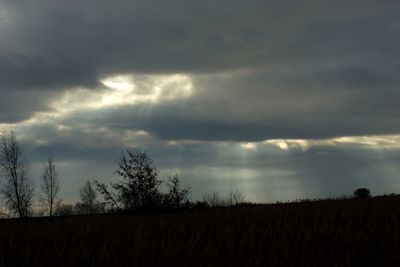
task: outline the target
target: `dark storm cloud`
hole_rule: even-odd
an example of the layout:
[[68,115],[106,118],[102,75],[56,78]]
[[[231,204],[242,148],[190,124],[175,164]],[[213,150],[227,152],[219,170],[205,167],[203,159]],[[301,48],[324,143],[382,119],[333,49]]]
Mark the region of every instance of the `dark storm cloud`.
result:
[[1,121],[6,122],[29,118],[36,111],[48,109],[50,102],[72,87],[98,88],[99,79],[118,73],[168,73],[185,72],[194,78],[194,93],[189,99],[172,101],[155,105],[147,116],[137,116],[145,107],[135,106],[80,115],[76,120],[82,119],[112,127],[144,129],[163,139],[240,140],[261,140],[271,138],[317,138],[334,136],[391,133],[400,131],[398,99],[399,70],[400,21],[397,13],[400,3],[393,1],[318,1],[314,0],[294,1],[201,1],[52,1],[48,0],[26,1],[2,1],[0,8],[0,91],[4,97],[0,97]]
[[82,86],[96,86],[97,82],[94,74],[88,72],[87,67],[89,66],[72,64],[70,65],[66,62],[48,62],[44,59],[19,56],[10,57],[4,56],[0,62],[0,83],[2,87],[6,87],[11,86],[21,90],[37,89],[37,88],[54,90],[59,89],[66,89],[67,87]]
[[49,105],[51,101],[56,99],[60,95],[53,91],[46,91],[34,89],[27,90],[11,89],[14,87],[7,88],[4,90],[0,90],[0,123],[12,123],[19,122],[26,119],[30,118],[34,113],[51,109]]
[[[306,139],[379,134],[395,134],[400,132],[400,109],[397,103],[400,98],[400,91],[396,88],[400,78],[392,76],[381,82],[381,77],[369,76],[369,84],[365,83],[360,77],[367,75],[363,72],[354,72],[352,77],[346,76],[348,80],[346,87],[342,81],[333,80],[327,87],[325,81],[344,71],[322,68],[315,70],[296,70],[297,66],[279,71],[258,70],[254,71],[242,71],[221,75],[198,75],[193,78],[194,93],[188,97],[161,101],[155,105],[146,103],[105,108],[93,112],[87,111],[78,112],[63,120],[66,125],[79,122],[94,126],[99,125],[113,129],[125,129],[144,130],[164,140],[202,140],[225,141],[259,141],[268,139],[291,138],[302,138]],[[372,83],[379,83],[383,86],[378,89]]]
[[[354,57],[381,58],[383,54],[397,53],[396,44],[399,40],[396,8],[399,4],[392,1],[364,1],[361,7],[355,1],[329,1],[322,3],[318,1],[254,1],[250,4],[239,1],[198,2],[194,1],[80,1],[56,2],[48,0],[32,1],[2,1],[7,20],[3,31],[10,40],[2,44],[2,69],[10,66],[8,71],[14,77],[20,77],[20,73],[34,76],[33,84],[53,85],[54,74],[61,84],[85,83],[96,80],[97,76],[115,72],[169,72],[217,71],[256,66],[260,64],[274,64],[315,61],[319,62],[344,57]],[[11,69],[14,61],[20,62],[19,68]]]

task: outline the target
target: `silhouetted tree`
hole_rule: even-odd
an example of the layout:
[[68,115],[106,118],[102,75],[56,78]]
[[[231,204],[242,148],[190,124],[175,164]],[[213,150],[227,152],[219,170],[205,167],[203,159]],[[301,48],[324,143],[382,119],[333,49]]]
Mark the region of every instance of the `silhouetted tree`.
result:
[[97,194],[95,190],[89,181],[87,181],[84,186],[80,189],[80,196],[81,202],[77,204],[80,210],[80,214],[91,214],[98,213],[96,209],[98,205],[97,198]]
[[356,190],[355,190],[353,194],[354,194],[355,197],[360,198],[366,198],[371,197],[370,190],[366,188],[360,188]]
[[125,210],[133,211],[139,209],[151,209],[157,207],[161,204],[161,195],[158,189],[161,182],[158,178],[158,172],[154,165],[154,164],[146,152],[138,150],[134,151],[126,150],[126,153],[123,152],[117,161],[118,167],[116,172],[123,180],[116,183],[111,183],[111,187],[115,190],[115,193],[111,193],[107,188],[107,186],[96,181],[97,189],[103,196],[106,203],[115,208],[121,208]]
[[165,196],[165,205],[170,208],[180,208],[184,203],[188,203],[189,202],[188,197],[190,193],[191,189],[187,186],[183,187],[181,186],[181,182],[179,177],[176,173],[174,176],[168,178],[168,179],[167,183],[168,191]]
[[103,204],[107,206],[109,211],[113,211],[122,209],[121,203],[119,202],[119,198],[118,193],[110,192],[108,189],[107,185],[103,183],[99,183],[99,182],[95,180],[94,182],[96,186],[97,191],[102,195],[104,200]]
[[57,196],[60,189],[60,182],[58,178],[58,174],[56,170],[56,166],[52,158],[53,157],[49,157],[46,165],[44,169],[44,173],[42,177],[42,181],[41,188],[44,195],[42,199],[42,201],[46,203],[49,212],[49,216],[53,216],[53,211],[56,201]]
[[3,132],[2,131],[0,143],[0,169],[3,179],[0,191],[4,197],[7,205],[9,209],[16,213],[21,217],[29,217],[29,211],[32,205],[33,195],[34,189],[32,181],[28,177],[29,164],[19,144],[13,131]]

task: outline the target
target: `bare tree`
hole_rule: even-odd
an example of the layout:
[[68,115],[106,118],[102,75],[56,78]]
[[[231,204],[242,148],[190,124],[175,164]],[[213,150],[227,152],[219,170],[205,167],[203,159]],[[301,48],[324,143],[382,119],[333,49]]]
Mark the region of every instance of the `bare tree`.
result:
[[206,202],[209,207],[213,207],[226,206],[226,203],[224,198],[217,192],[213,192],[212,194],[207,193],[203,195],[203,201],[205,204]]
[[43,194],[44,192],[44,196],[42,199],[46,204],[49,212],[49,216],[53,216],[53,212],[55,204],[57,200],[57,196],[61,186],[59,181],[58,174],[56,170],[56,166],[52,158],[53,157],[49,157],[46,165],[44,169],[44,173],[42,177],[42,182],[41,187]]
[[245,203],[246,199],[246,196],[242,193],[237,190],[235,191],[231,191],[226,197],[226,203],[228,206],[232,206],[239,205]]
[[80,209],[82,210],[81,213],[88,214],[92,214],[97,212],[96,209],[98,205],[97,196],[97,194],[95,190],[92,186],[90,182],[91,181],[87,181],[85,185],[80,189],[80,193],[81,203],[79,203]]
[[34,189],[32,181],[28,177],[29,164],[19,144],[13,131],[1,132],[0,151],[0,167],[1,175],[3,178],[0,191],[4,197],[7,205],[9,209],[16,213],[21,217],[28,217],[30,209],[32,205],[33,195]]
[[175,174],[175,175],[168,178],[167,187],[168,187],[168,191],[166,195],[165,196],[165,205],[170,208],[181,208],[183,204],[189,202],[188,196],[189,196],[191,190],[190,187],[184,186],[186,187],[182,187],[181,182],[181,180],[177,174]]
[[109,191],[107,185],[99,182],[96,179],[94,182],[96,186],[97,191],[103,196],[104,200],[103,204],[105,205],[103,206],[107,206],[108,210],[111,211],[121,210],[122,209],[121,205],[122,205],[119,200],[119,197],[118,192],[113,192]]
[[207,194],[203,195],[203,202],[208,204],[207,205],[211,207],[228,206],[233,206],[237,205],[244,204],[246,200],[246,196],[242,193],[236,190],[237,191],[232,191],[228,194],[224,196],[222,196],[217,192],[212,193],[211,195]]

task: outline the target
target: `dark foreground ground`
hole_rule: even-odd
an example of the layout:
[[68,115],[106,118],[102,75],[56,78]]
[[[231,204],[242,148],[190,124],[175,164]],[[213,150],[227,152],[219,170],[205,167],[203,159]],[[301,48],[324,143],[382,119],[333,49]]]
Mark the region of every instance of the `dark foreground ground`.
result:
[[0,221],[0,266],[58,266],[62,265],[75,266],[248,266],[400,266],[400,197],[379,197],[365,200],[336,200],[211,209],[151,215],[115,215],[75,216],[60,218],[38,218],[26,220],[9,219]]

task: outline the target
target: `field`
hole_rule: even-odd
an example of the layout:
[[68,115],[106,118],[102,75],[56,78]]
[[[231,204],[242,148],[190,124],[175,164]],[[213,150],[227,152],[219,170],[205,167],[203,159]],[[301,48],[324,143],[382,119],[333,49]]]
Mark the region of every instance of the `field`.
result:
[[118,266],[306,266],[400,266],[400,196],[364,199],[330,200],[220,208],[175,212],[159,214],[74,216],[54,218],[10,219],[0,220],[0,266],[41,266],[45,265],[58,266],[97,266],[101,265]]

